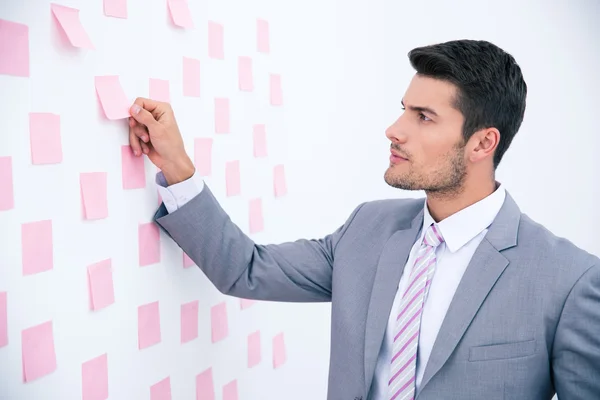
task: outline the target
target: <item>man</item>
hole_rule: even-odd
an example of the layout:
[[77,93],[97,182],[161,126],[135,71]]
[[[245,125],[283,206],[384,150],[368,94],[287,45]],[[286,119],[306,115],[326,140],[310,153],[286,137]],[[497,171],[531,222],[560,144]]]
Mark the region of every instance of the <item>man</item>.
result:
[[381,200],[360,204],[338,230],[321,239],[258,246],[229,219],[186,155],[172,110],[168,105],[139,98],[131,108],[130,143],[137,155],[145,153],[162,172],[156,177],[164,203],[155,215],[155,221],[189,255],[222,293],[250,299],[296,302],[332,301],[329,400],[482,399],[538,400],[552,398],[556,392],[561,400],[600,399],[600,259],[557,237],[524,214],[495,177],[495,171],[523,120],[527,89],[520,70],[512,56],[487,41],[460,40],[416,48],[408,56],[416,72],[403,98],[403,114],[385,131],[391,145],[390,164],[384,179],[391,186],[406,190],[425,190],[426,199]]

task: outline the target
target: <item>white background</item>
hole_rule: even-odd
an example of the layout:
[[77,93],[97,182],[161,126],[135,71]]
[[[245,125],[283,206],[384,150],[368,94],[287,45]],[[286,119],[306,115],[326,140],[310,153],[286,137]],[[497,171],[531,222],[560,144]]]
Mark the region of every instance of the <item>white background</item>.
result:
[[[188,0],[196,28],[186,31],[172,27],[164,0],[128,0],[128,20],[105,17],[101,1],[63,0],[60,4],[81,9],[81,20],[97,50],[73,49],[62,42],[47,0],[0,0],[0,18],[29,25],[31,77],[0,76],[0,156],[13,156],[15,209],[0,213],[0,291],[8,291],[8,346],[0,348],[0,399],[77,399],[81,397],[81,363],[108,352],[110,399],[147,399],[150,385],[170,375],[173,399],[195,399],[194,376],[212,366],[218,400],[223,384],[237,378],[241,399],[324,399],[326,394],[329,344],[329,306],[261,303],[241,312],[238,300],[220,295],[197,268],[182,269],[181,250],[162,235],[162,263],[142,268],[138,267],[137,223],[149,222],[158,202],[152,176],[156,169],[146,162],[147,188],[125,191],[121,189],[120,146],[128,142],[124,121],[107,121],[99,108],[94,89],[95,75],[119,75],[127,97],[148,96],[148,78],[170,79],[172,103],[190,155],[195,137],[215,137],[213,175],[206,180],[235,222],[248,231],[247,202],[262,195],[265,212],[265,231],[252,237],[262,243],[323,236],[337,228],[359,202],[386,197],[423,196],[388,188],[383,180],[389,147],[383,131],[400,114],[400,100],[413,73],[405,56],[411,48],[440,41],[465,38],[490,40],[514,55],[523,70],[529,91],[525,120],[496,175],[527,214],[588,251],[600,255],[600,170],[598,125],[600,52],[597,1],[480,1],[306,0],[299,2],[222,0],[218,1]],[[22,384],[21,329],[52,319],[58,367],[55,372],[31,383]],[[21,276],[21,223],[52,218],[54,233],[54,270],[25,277]],[[64,160],[60,165],[30,165],[28,112],[60,113]],[[79,173],[107,171],[109,218],[92,222],[80,220]],[[101,312],[88,311],[86,266],[112,257],[116,303]],[[162,343],[141,351],[137,349],[137,305],[160,300]],[[179,338],[180,304],[200,299],[199,338],[181,346]],[[201,59],[201,98],[182,97],[181,56]],[[209,307],[227,300],[230,334],[224,342],[210,344]],[[232,134],[214,136],[213,98],[223,96],[231,98]],[[210,60],[207,55],[207,22],[211,20],[225,24],[225,60]],[[224,162],[233,158],[242,160],[242,196],[225,198]],[[237,58],[240,54],[253,57],[256,91],[240,93],[237,86]],[[246,336],[258,329],[262,330],[262,364],[250,370],[246,367]],[[252,159],[252,126],[255,122],[267,124],[269,158]],[[271,55],[257,54],[255,39],[256,18],[268,19],[271,32]],[[289,196],[273,199],[270,169],[277,163],[285,163]],[[282,369],[273,370],[270,340],[278,332],[285,332],[288,360]],[[268,73],[282,73],[284,106],[276,109],[268,105]]]

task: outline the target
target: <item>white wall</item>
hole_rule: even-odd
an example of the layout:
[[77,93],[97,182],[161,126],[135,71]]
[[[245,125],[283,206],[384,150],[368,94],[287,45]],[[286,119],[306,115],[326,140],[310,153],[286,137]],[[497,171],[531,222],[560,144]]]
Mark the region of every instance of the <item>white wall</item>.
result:
[[[594,225],[600,223],[600,160],[594,155],[600,144],[595,117],[599,108],[600,28],[592,23],[600,8],[595,0],[518,2],[440,1],[421,2],[308,0],[301,2],[189,1],[196,28],[183,32],[170,26],[165,1],[128,0],[128,20],[104,17],[101,1],[62,0],[60,4],[80,8],[82,21],[97,50],[75,50],[61,43],[47,0],[0,0],[0,18],[29,25],[31,77],[0,76],[0,155],[13,157],[15,208],[0,212],[0,292],[8,292],[8,345],[0,348],[0,399],[81,399],[81,363],[106,352],[108,356],[109,392],[111,399],[148,399],[150,385],[170,375],[173,399],[194,399],[194,376],[212,366],[218,400],[223,385],[236,378],[241,399],[324,399],[327,380],[329,337],[329,306],[261,303],[241,312],[238,300],[221,296],[196,268],[182,269],[180,249],[162,236],[162,263],[140,268],[137,263],[137,224],[149,221],[158,201],[152,180],[153,168],[146,163],[147,188],[122,191],[119,146],[127,143],[125,124],[103,118],[94,91],[94,75],[117,74],[128,97],[148,96],[148,78],[170,79],[173,105],[191,155],[194,137],[214,137],[214,175],[206,180],[236,222],[247,231],[247,200],[262,195],[265,202],[265,231],[252,236],[259,242],[278,242],[299,237],[319,237],[335,229],[359,202],[384,197],[421,196],[392,190],[383,183],[387,146],[383,130],[398,116],[403,93],[413,73],[405,54],[415,46],[459,38],[479,38],[493,41],[513,54],[522,67],[530,90],[525,121],[497,175],[527,214],[589,251],[600,255],[600,241]],[[21,330],[52,319],[58,369],[34,382],[22,383]],[[54,230],[54,270],[31,276],[21,275],[21,223],[52,218]],[[64,162],[56,165],[30,165],[28,121],[29,112],[60,113]],[[92,222],[80,220],[79,172],[106,171],[109,177],[109,218]],[[99,312],[88,311],[87,265],[111,257],[116,303]],[[162,343],[140,351],[137,347],[137,306],[156,300],[160,301]],[[202,65],[202,96],[195,99],[181,96],[181,55],[200,58]],[[179,339],[180,304],[199,299],[199,337],[183,346]],[[212,121],[212,101],[215,96],[229,96],[232,102],[232,134],[215,136]],[[226,300],[231,332],[225,342],[210,343],[210,307]],[[224,197],[224,161],[235,157],[243,161],[242,197]],[[225,61],[207,58],[207,20],[221,21],[225,27]],[[237,55],[253,56],[256,91],[252,94],[237,91]],[[269,158],[255,161],[251,154],[251,125],[265,121],[269,135]],[[260,328],[262,336],[262,363],[253,369],[246,368],[246,335]],[[257,54],[254,39],[255,18],[267,18],[271,31],[271,55]],[[273,199],[270,177],[271,166],[281,162],[286,166],[289,194],[283,198]],[[276,109],[268,105],[267,73],[278,72],[283,76],[284,106]],[[288,361],[281,369],[272,368],[270,339],[284,331]]]

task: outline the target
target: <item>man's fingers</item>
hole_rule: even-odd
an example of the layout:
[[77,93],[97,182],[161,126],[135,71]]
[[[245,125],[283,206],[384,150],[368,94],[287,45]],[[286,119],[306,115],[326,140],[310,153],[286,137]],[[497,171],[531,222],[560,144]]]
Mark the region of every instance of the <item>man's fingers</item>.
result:
[[141,124],[136,122],[136,124],[131,128],[136,136],[144,142],[148,143],[149,139],[149,135],[148,131],[145,126]]
[[129,139],[130,145],[134,154],[138,156],[143,153],[142,152],[140,141],[140,140],[133,130],[134,128],[130,127],[129,132]]

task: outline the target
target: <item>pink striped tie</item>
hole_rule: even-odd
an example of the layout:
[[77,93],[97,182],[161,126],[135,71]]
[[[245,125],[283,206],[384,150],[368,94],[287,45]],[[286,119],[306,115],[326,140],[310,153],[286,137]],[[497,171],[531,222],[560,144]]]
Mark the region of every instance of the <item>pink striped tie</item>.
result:
[[424,300],[426,296],[434,273],[436,261],[435,250],[444,240],[433,223],[427,228],[410,275],[409,284],[404,293],[399,307],[400,311],[396,319],[390,373],[389,387],[389,400],[414,400],[415,390],[417,347],[419,339],[420,324]]

